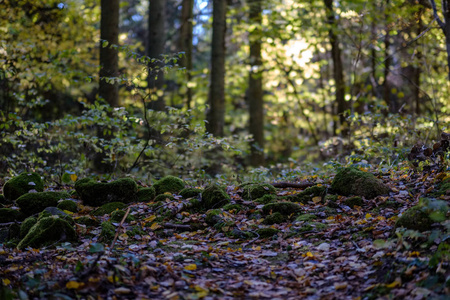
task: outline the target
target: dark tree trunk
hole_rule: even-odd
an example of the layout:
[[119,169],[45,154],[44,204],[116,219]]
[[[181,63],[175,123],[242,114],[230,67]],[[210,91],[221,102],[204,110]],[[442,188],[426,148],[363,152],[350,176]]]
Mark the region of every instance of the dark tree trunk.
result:
[[[396,104],[391,96],[390,86],[388,78],[390,72],[390,68],[392,60],[389,50],[391,43],[390,41],[391,37],[389,31],[390,31],[389,16],[386,12],[385,15],[386,21],[387,23],[385,28],[386,34],[384,40],[385,49],[384,70],[383,94],[383,98],[387,106],[390,113],[394,113],[396,110]],[[386,9],[387,11],[390,0],[386,0]]]
[[328,23],[330,27],[329,33],[329,37],[331,46],[331,52],[333,64],[333,77],[335,81],[336,95],[337,110],[336,112],[339,117],[340,126],[343,133],[345,135],[347,131],[345,112],[348,108],[348,104],[345,100],[345,83],[343,71],[343,65],[341,55],[341,51],[338,38],[335,32],[335,29],[337,25],[333,6],[333,0],[324,0],[325,6],[327,11],[327,15]]
[[442,10],[444,17],[444,21],[442,21],[438,15],[435,0],[430,0],[430,3],[432,7],[434,15],[445,36],[446,44],[447,57],[448,75],[448,79],[450,82],[450,0],[442,0]]
[[250,121],[249,128],[249,133],[253,136],[253,140],[250,145],[251,149],[251,156],[250,158],[252,166],[259,166],[264,165],[264,124],[263,101],[262,78],[262,72],[261,68],[262,64],[261,49],[261,38],[262,4],[261,0],[249,0],[250,12],[249,16],[250,24],[255,25],[254,29],[249,33],[250,51],[250,66],[248,99],[249,107],[249,117]]
[[[100,34],[101,41],[100,42],[100,70],[99,74],[100,78],[99,85],[99,96],[109,103],[110,105],[115,107],[119,105],[118,85],[117,83],[111,84],[101,78],[108,77],[114,77],[118,76],[118,51],[110,46],[113,44],[118,45],[119,23],[119,0],[101,0],[101,11]],[[107,47],[102,47],[103,41],[109,42]]]
[[147,56],[157,60],[154,62],[149,64],[148,85],[153,94],[151,105],[150,103],[150,108],[156,110],[165,110],[165,105],[162,90],[163,90],[164,80],[164,74],[163,70],[164,64],[163,59],[161,55],[164,54],[165,36],[165,0],[149,0],[148,36],[147,47]]
[[223,136],[224,132],[225,99],[224,87],[225,81],[225,43],[226,21],[227,2],[223,0],[213,0],[213,24],[211,58],[211,72],[209,93],[208,102],[210,106],[207,115],[207,122],[206,130],[216,136]]
[[[193,40],[193,10],[194,0],[183,0],[182,4],[180,38],[180,50],[185,52],[185,56],[181,60],[180,65],[186,69],[186,82],[189,83],[192,79],[192,62]],[[192,104],[192,89],[187,85],[186,100],[186,105],[189,110]]]

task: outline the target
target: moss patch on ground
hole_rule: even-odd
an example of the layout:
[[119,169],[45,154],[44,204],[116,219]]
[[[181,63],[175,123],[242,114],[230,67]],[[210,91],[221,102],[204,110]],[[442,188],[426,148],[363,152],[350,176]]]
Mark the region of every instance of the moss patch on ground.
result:
[[356,206],[363,206],[364,203],[362,198],[358,196],[353,196],[355,197],[346,198],[348,199],[344,200],[344,204],[350,207],[350,208],[354,208]]
[[291,202],[278,202],[274,203],[265,204],[261,211],[266,215],[277,212],[283,215],[290,215],[299,212],[301,208],[300,207],[299,205]]
[[167,192],[172,193],[179,193],[185,186],[185,182],[181,179],[177,177],[168,175],[162,178],[156,182],[153,186],[155,188],[156,194],[157,195],[163,194]]
[[38,192],[42,192],[44,187],[44,183],[40,176],[36,173],[25,172],[9,180],[4,184],[3,189],[3,193],[6,199],[10,201],[18,199],[21,196],[27,193],[31,190],[35,190]]
[[121,209],[123,209],[128,206],[127,205],[121,202],[112,202],[103,205],[97,209],[92,212],[91,215],[96,216],[102,216],[106,214],[111,214],[113,211]]
[[268,225],[278,224],[282,223],[286,221],[287,217],[283,215],[279,212],[275,212],[275,213],[269,215],[264,218],[263,223],[263,224]]
[[21,196],[16,200],[16,202],[21,211],[26,215],[29,216],[33,214],[38,213],[48,207],[57,207],[59,200],[63,199],[70,198],[69,194],[65,192],[39,192],[37,193],[28,193]]
[[261,228],[256,231],[260,238],[269,238],[279,233],[280,231],[280,230],[273,228]]
[[273,186],[269,184],[251,183],[246,183],[239,186],[243,189],[242,194],[242,198],[246,200],[254,200],[262,197],[265,195],[276,195],[276,188]]

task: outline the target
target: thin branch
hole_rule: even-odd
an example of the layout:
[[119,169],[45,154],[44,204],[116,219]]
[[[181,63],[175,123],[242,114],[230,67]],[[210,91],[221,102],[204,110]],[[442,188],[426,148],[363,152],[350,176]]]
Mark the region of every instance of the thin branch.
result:
[[111,244],[110,249],[111,252],[115,244],[122,227],[122,226],[130,211],[130,208],[128,208],[118,227],[113,241]]
[[442,30],[445,31],[445,24],[439,17],[437,11],[436,4],[434,0],[429,0],[433,10],[433,13],[434,17],[437,21]]

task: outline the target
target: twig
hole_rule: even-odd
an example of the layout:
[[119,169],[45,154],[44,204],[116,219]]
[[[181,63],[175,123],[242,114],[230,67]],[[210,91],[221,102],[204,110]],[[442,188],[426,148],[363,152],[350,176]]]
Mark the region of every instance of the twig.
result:
[[277,188],[296,188],[301,189],[306,188],[317,185],[317,183],[307,182],[299,183],[281,182],[275,182],[277,183],[272,183],[272,187],[273,186]]
[[130,207],[129,207],[126,212],[119,225],[117,230],[113,241],[110,247],[110,250],[111,252],[115,244],[121,229],[124,222],[128,215],[130,211]]
[[16,224],[20,224],[23,222],[10,222],[6,223],[0,223],[0,227],[6,226],[14,224],[18,223]]
[[445,30],[445,25],[443,21],[439,18],[437,11],[436,4],[434,0],[429,0],[433,10],[433,13],[434,17],[437,21],[442,30],[446,31]]
[[164,227],[178,229],[185,229],[192,230],[192,227],[190,225],[182,224],[165,223],[164,226]]
[[243,246],[243,247],[247,247],[248,245],[253,243],[260,238],[260,236],[256,231],[248,230],[248,231],[253,233],[257,235],[257,237],[251,240],[247,243],[244,245]]

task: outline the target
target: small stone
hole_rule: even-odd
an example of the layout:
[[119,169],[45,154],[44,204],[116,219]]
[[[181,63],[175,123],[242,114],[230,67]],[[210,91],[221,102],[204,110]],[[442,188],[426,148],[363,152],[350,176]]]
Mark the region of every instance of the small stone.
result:
[[318,250],[325,251],[323,252],[329,251],[330,248],[330,244],[328,243],[321,243],[317,248]]

